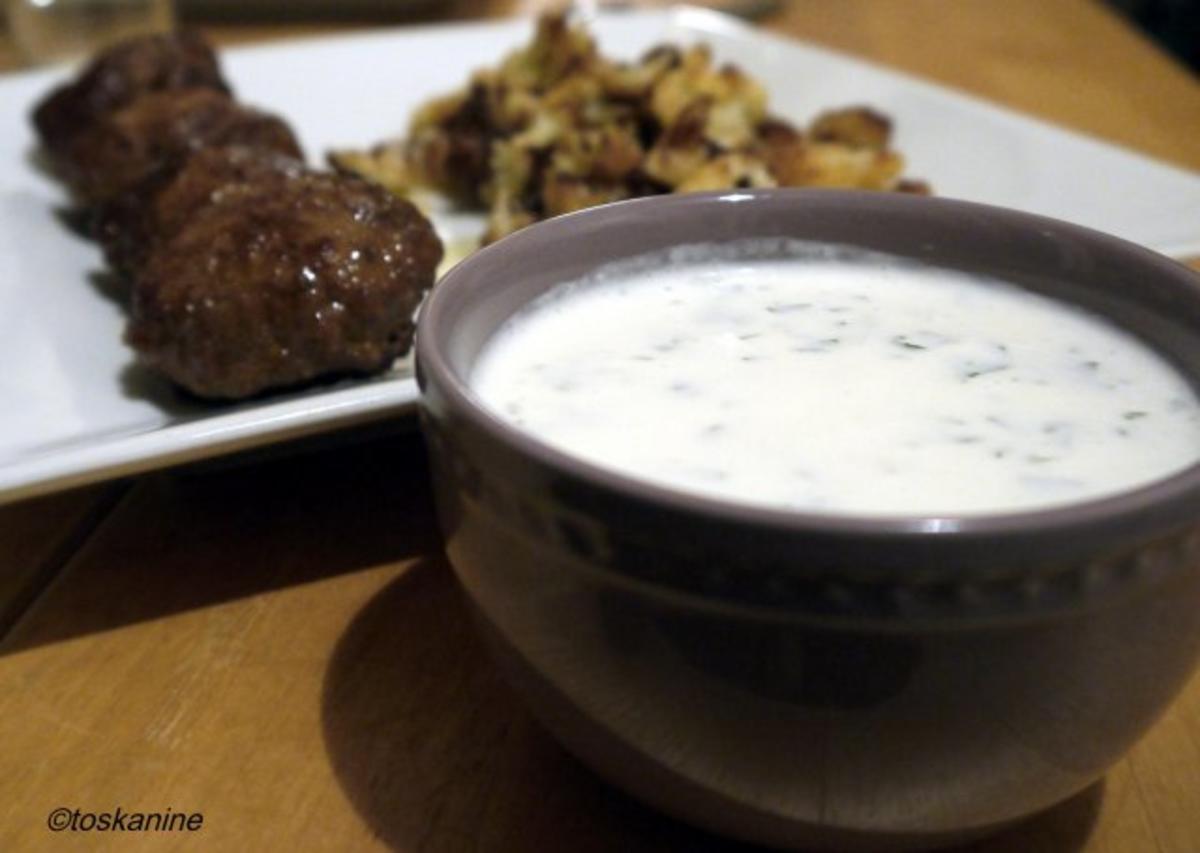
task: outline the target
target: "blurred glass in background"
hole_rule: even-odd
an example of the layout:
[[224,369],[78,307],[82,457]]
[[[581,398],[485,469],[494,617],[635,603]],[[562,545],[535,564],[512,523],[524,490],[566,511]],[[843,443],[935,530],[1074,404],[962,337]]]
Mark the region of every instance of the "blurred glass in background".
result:
[[[126,36],[169,30],[176,20],[172,0],[3,0],[11,37],[22,59],[29,65],[80,57]],[[668,5],[672,0],[512,0],[506,3],[483,0],[177,0],[179,15],[189,21],[253,21],[261,23],[307,20],[370,20],[393,23],[470,18],[501,9],[510,13],[531,14],[569,4],[593,13],[596,9]],[[1124,16],[1194,70],[1200,71],[1200,0],[1100,0]],[[760,20],[783,6],[782,0],[698,0],[701,4],[752,20]]]
[[174,23],[172,0],[7,0],[6,9],[10,35],[21,57],[26,63],[35,64],[75,58],[93,53],[96,49],[130,36],[170,30]]

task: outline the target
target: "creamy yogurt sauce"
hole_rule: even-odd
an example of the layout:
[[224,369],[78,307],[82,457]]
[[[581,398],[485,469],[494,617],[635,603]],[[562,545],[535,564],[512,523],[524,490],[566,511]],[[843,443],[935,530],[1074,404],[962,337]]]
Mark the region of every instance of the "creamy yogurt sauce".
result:
[[850,514],[979,514],[1074,502],[1142,485],[1188,466],[1200,456],[1200,404],[1193,389],[1168,363],[1136,338],[1095,315],[1003,282],[843,250],[790,246],[795,257],[767,259],[779,245],[746,244],[734,249],[687,247],[666,255],[608,268],[584,280],[558,287],[507,322],[487,343],[469,378],[474,392],[497,414],[553,446],[599,465],[677,489],[759,505]]

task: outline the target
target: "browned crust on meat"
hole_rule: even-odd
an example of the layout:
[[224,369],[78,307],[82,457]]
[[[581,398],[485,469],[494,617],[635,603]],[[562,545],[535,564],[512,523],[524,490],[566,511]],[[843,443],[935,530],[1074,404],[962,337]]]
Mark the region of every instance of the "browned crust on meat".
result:
[[414,311],[432,282],[443,249],[427,220],[410,204],[360,180],[337,175],[310,173],[277,184],[227,196],[199,208],[176,233],[152,248],[134,282],[131,320],[125,337],[144,363],[198,396],[213,398],[240,398],[330,375],[383,370],[412,345]]
[[130,104],[142,95],[153,92],[204,88],[227,94],[231,91],[221,73],[217,59],[210,46],[196,33],[185,30],[173,34],[144,36],[121,42],[94,58],[73,81],[54,90],[37,105],[31,118],[44,146],[53,153],[63,152],[76,134],[86,131],[99,119]]
[[90,205],[102,203],[131,190],[158,171],[178,168],[190,153],[207,147],[247,144],[296,157],[302,156],[299,145],[289,126],[278,117],[239,104],[224,94],[211,89],[191,89],[145,94],[127,106],[98,119],[90,128],[72,137],[62,157],[62,173],[82,201]]

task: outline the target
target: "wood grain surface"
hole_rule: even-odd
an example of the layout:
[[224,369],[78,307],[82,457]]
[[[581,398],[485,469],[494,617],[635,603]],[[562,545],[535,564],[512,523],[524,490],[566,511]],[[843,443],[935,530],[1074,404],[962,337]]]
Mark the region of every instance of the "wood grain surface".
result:
[[[403,431],[272,459],[206,465],[0,508],[0,850],[181,850],[621,851],[746,849],[664,819],[604,786],[538,729],[483,655],[440,549],[418,437]],[[1200,168],[1200,84],[1106,11],[1085,0],[794,0],[763,25],[924,75],[1192,168]],[[969,849],[978,853],[1067,853],[1075,851],[1194,853],[1200,849],[1200,679],[1194,681],[1145,740],[1094,789],[1017,829]],[[200,812],[203,828],[193,833],[114,834],[50,832],[46,818],[56,809]],[[327,23],[208,27],[223,44],[326,32],[344,27]],[[536,4],[453,3],[448,15],[496,14]],[[15,63],[11,46],[0,42],[0,68]]]

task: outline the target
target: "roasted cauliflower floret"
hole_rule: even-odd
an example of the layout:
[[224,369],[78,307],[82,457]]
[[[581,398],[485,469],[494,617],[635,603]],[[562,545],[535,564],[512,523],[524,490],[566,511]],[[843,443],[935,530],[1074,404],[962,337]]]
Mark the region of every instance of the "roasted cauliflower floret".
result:
[[778,186],[778,182],[762,159],[749,154],[739,153],[732,153],[722,155],[708,162],[694,172],[681,184],[675,189],[679,192],[694,192],[735,188],[768,188]]
[[866,107],[853,107],[821,113],[810,125],[809,134],[814,141],[840,144],[857,148],[885,149],[889,143],[892,129],[891,121],[885,116]]
[[651,97],[651,111],[662,127],[668,129],[698,104],[706,105],[703,133],[706,140],[726,150],[746,145],[753,140],[755,127],[766,117],[766,90],[732,65],[716,69],[712,68],[711,55],[708,45],[696,45],[683,54],[679,67],[666,73],[654,87]]

